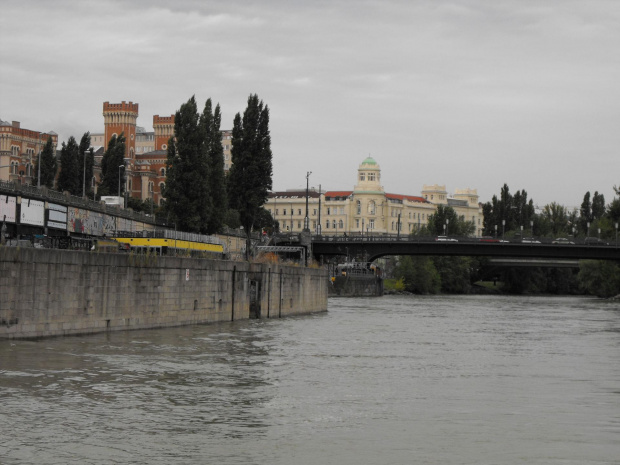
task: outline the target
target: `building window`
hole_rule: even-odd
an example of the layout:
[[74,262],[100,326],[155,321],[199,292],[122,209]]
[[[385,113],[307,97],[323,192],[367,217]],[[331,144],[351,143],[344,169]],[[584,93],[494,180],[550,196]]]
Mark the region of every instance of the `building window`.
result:
[[283,209],[283,215],[286,215],[287,214],[287,210],[285,209]]
[[359,229],[360,225],[360,223],[359,219],[356,219],[355,221],[356,227],[355,225],[356,229]]
[[365,173],[360,173],[360,181],[365,181]]
[[160,183],[159,185],[159,189],[160,193],[163,193],[165,186],[165,184],[164,183]]
[[359,216],[361,213],[361,202],[359,199],[356,203],[356,211]]
[[374,229],[375,227],[375,220],[373,219],[369,219],[369,221],[368,225],[369,229]]
[[163,149],[161,150],[166,150],[167,148],[167,144],[162,144],[161,148]]
[[161,168],[160,172],[162,177],[166,175],[166,173],[165,168]]
[[326,222],[326,229],[329,229],[330,225],[330,221],[328,219]]
[[368,204],[368,213],[372,215],[374,215],[376,211],[376,205],[374,201],[370,201]]
[[344,229],[344,224],[342,218],[340,221],[339,219],[338,227],[342,229],[343,227]]
[[298,215],[302,216],[300,215],[302,215],[302,210],[300,209],[298,209]]
[[375,173],[369,173],[368,176],[368,180],[371,181],[375,181]]
[[327,207],[327,215],[330,215],[331,213],[331,207]]

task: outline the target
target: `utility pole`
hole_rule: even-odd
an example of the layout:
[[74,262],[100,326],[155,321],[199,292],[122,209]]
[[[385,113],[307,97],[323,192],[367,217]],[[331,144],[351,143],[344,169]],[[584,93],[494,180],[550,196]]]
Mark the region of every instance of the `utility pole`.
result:
[[309,171],[306,176],[307,180],[306,195],[306,207],[304,223],[304,232],[309,232],[309,176],[313,173]]

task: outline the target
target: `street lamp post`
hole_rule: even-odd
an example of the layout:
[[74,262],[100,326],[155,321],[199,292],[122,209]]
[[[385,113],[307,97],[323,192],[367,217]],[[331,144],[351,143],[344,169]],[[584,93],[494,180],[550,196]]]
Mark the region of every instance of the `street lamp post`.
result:
[[82,198],[85,198],[85,172],[86,154],[86,150],[83,155],[83,189]]
[[495,237],[497,240],[497,232],[498,226],[496,223],[494,226],[495,233]]
[[446,235],[449,235],[449,219],[446,219]]
[[41,150],[39,150],[38,161],[38,172],[37,187],[40,188],[41,186],[40,180],[41,174]]
[[586,236],[586,240],[589,236],[589,232],[590,222],[587,222],[587,227]]
[[504,219],[502,219],[502,240],[504,240],[505,230],[505,224],[506,220]]
[[118,196],[119,200],[121,196],[120,194],[121,178],[121,169],[123,169],[126,167],[123,165],[119,165],[118,170],[119,174],[118,179]]
[[533,235],[533,227],[534,221],[532,220],[530,221],[531,231],[531,237],[535,237]]
[[600,236],[601,230],[602,229],[598,228],[598,238],[600,241]]
[[523,235],[523,225],[520,226],[521,236],[521,237],[522,242],[524,238]]
[[312,172],[307,172],[306,200],[306,207],[304,223],[304,231],[309,232],[309,177]]

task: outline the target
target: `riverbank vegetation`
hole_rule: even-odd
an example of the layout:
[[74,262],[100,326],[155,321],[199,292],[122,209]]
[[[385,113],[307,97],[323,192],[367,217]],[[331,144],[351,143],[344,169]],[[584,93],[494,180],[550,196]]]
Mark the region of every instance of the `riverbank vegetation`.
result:
[[[578,268],[515,267],[511,268],[492,268],[483,257],[407,257],[398,257],[392,273],[395,280],[386,282],[386,290],[397,292],[401,291],[419,294],[461,294],[487,292],[498,292],[510,294],[539,294],[590,295],[605,297],[620,295],[620,264],[614,262],[586,260],[581,261]],[[612,202],[606,205],[603,194],[586,192],[579,210],[570,211],[565,207],[554,202],[537,209],[534,202],[523,189],[512,195],[508,186],[504,184],[499,193],[483,206],[483,234],[489,236],[511,238],[529,235],[540,238],[555,238],[559,237],[576,238],[595,237],[611,244],[618,242],[618,224],[620,220],[620,187],[614,187],[616,196]],[[435,214],[430,216],[428,224],[413,234],[420,235],[445,235],[445,226],[449,225],[451,236],[473,236],[475,225],[458,216],[450,206],[439,205]],[[480,285],[481,281],[492,285]]]

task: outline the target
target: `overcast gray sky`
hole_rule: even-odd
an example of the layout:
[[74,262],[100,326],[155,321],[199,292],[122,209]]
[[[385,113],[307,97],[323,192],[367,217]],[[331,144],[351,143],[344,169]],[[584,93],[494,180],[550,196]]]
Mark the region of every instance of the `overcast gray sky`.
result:
[[201,106],[209,97],[222,106],[223,128],[230,128],[235,114],[244,111],[249,94],[256,93],[270,108],[275,190],[306,187],[306,171],[312,171],[310,186],[346,190],[354,188],[358,164],[369,154],[382,166],[382,186],[390,193],[419,195],[423,184],[445,184],[449,193],[458,188],[477,188],[482,201],[488,201],[506,182],[513,193],[524,188],[540,207],[553,201],[570,207],[579,205],[586,191],[605,193],[607,203],[613,199],[613,186],[620,183],[620,0],[490,0],[452,1],[430,0],[324,1],[298,0],[239,1],[185,0],[0,0],[3,21],[0,31],[0,120],[21,122],[26,129],[58,132],[60,141],[103,130],[102,102],[134,101],[140,104],[138,124],[152,131],[152,115],[171,115],[194,94]]

